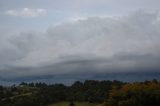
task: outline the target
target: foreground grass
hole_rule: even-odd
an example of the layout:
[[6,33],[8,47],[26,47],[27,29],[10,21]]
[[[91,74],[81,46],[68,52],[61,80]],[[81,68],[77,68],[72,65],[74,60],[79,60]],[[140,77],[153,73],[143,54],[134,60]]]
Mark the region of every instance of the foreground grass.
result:
[[[95,103],[82,102],[75,102],[75,106],[101,106],[103,105],[93,104]],[[47,106],[69,106],[69,102],[62,102],[58,103],[49,105]]]

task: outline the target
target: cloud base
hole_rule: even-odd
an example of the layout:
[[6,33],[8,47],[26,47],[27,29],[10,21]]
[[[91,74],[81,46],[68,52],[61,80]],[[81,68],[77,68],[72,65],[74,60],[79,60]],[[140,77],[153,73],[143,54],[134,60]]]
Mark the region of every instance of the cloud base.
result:
[[[82,19],[69,23],[67,23],[56,26],[50,27],[44,32],[28,31],[30,32],[23,32],[16,35],[7,36],[1,36],[0,43],[0,59],[1,66],[0,77],[6,76],[8,78],[13,78],[34,76],[53,75],[79,73],[102,73],[117,72],[121,72],[154,71],[152,70],[160,71],[160,65],[159,67],[160,59],[160,49],[159,45],[160,37],[160,23],[159,18],[160,16],[158,12],[154,12],[150,13],[143,11],[137,11],[127,16],[117,17],[91,17],[81,20]],[[17,16],[24,15],[23,12],[28,12],[26,16],[36,17],[38,15],[30,13],[28,9],[23,9],[21,12],[11,11],[8,13]],[[38,13],[44,12],[44,10],[34,10]]]

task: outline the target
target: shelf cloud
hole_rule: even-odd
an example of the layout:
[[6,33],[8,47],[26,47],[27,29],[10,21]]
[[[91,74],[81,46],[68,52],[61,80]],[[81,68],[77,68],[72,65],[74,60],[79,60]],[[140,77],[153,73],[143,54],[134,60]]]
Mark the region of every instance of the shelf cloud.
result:
[[[56,26],[52,26],[47,29],[43,32],[31,31],[26,32],[22,32],[16,35],[8,36],[1,36],[0,41],[2,40],[4,42],[0,42],[0,64],[1,66],[0,77],[3,77],[7,72],[10,79],[11,77],[39,75],[53,75],[69,73],[93,72],[98,73],[113,72],[146,71],[160,70],[160,65],[159,67],[160,59],[160,46],[160,29],[159,12],[153,12],[137,11],[132,13],[125,16],[117,17],[89,17],[85,19],[81,19],[68,23],[61,24]],[[35,17],[46,11],[44,10],[36,10],[24,9],[21,11],[12,11],[8,12],[14,16],[18,16],[21,15]]]

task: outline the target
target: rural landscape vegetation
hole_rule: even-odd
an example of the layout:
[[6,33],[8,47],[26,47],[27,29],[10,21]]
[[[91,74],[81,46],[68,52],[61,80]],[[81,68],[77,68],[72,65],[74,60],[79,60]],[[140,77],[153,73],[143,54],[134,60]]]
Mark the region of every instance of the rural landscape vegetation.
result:
[[112,81],[107,80],[102,81],[92,80],[87,80],[83,82],[77,81],[72,84],[73,85],[67,86],[63,84],[54,84],[48,85],[44,83],[38,82],[40,83],[27,83],[23,82],[18,85],[14,85],[7,87],[0,86],[0,106],[159,106],[160,102],[160,82],[155,79],[151,80],[153,81],[136,82],[130,83],[126,83],[119,81],[116,80]]

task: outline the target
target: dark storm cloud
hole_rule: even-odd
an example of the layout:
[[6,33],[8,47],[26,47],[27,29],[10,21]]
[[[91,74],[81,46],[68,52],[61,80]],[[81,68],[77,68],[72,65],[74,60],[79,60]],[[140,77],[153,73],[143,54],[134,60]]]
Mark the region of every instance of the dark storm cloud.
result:
[[158,12],[151,12],[137,11],[127,16],[119,17],[107,17],[103,18],[97,17],[91,17],[84,20],[79,20],[71,23],[67,23],[56,26],[50,27],[44,32],[39,32],[33,31],[29,32],[25,32],[15,35],[5,36],[1,36],[0,43],[0,67],[0,76],[2,79],[8,78],[12,78],[38,76],[45,76],[51,75],[51,76],[67,74],[80,73],[96,73],[119,72],[149,71],[159,71],[160,69],[159,62],[160,64],[160,49],[159,45],[160,37],[160,16]]

